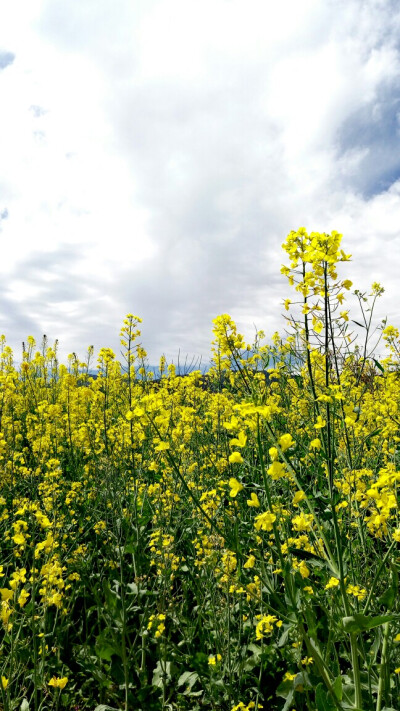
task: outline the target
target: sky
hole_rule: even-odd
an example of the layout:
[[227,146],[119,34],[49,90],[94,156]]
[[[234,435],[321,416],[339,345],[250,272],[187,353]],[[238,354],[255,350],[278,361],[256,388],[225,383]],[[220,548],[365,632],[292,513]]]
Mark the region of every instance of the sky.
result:
[[279,269],[286,259],[281,247],[288,233],[304,225],[308,231],[343,233],[342,248],[353,257],[340,273],[364,293],[376,280],[386,288],[377,308],[377,323],[383,317],[398,326],[400,246],[400,6],[388,0],[176,0],[3,0],[0,6],[0,329],[20,360],[21,342],[31,335],[60,341],[60,359],[75,351],[83,360],[88,346],[112,348],[120,359],[119,332],[127,312],[143,318],[141,341],[153,364],[164,353],[169,361],[209,360],[213,317],[228,312],[249,341],[257,327],[269,335],[284,328],[282,300],[295,297]]

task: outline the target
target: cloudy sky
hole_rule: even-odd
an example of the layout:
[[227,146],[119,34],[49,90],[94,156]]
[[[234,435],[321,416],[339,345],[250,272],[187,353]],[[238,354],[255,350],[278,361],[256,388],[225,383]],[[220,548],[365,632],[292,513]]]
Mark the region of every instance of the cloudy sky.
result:
[[400,7],[387,0],[92,0],[3,0],[0,7],[0,328],[19,358],[21,341],[30,335],[60,340],[62,356],[75,350],[83,358],[88,345],[113,347],[119,354],[119,331],[126,312],[143,317],[142,341],[154,364],[162,353],[176,362],[177,355],[209,359],[212,317],[229,312],[250,339],[255,325],[269,333],[282,328],[282,300],[292,294],[279,270],[284,257],[281,246],[289,231],[304,225],[309,231],[343,232],[343,248],[354,256],[344,273],[362,291],[378,280],[386,288],[377,313],[398,324],[400,249]]

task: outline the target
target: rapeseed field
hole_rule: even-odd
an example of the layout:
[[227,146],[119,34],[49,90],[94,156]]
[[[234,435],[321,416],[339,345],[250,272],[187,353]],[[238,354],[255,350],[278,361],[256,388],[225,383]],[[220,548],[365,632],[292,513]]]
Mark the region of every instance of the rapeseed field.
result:
[[[0,367],[0,709],[28,711],[67,709],[74,711],[201,711],[400,710],[399,500],[400,468],[400,331],[384,322],[374,326],[373,308],[384,289],[375,282],[367,294],[356,291],[358,314],[350,314],[344,303],[353,283],[337,274],[349,269],[339,233],[309,233],[303,227],[289,234],[283,246],[289,266],[282,267],[292,294],[284,302],[283,335],[258,333],[248,345],[228,314],[215,318],[211,370],[205,377],[198,370],[180,378],[162,357],[157,382],[146,369],[146,353],[140,341],[140,318],[128,314],[120,334],[124,360],[120,363],[109,348],[99,350],[96,378],[91,377],[92,348],[84,361],[71,354],[67,366],[58,362],[57,347],[27,339],[20,368],[15,366],[13,352],[1,337]],[[378,342],[387,355],[379,360],[375,354]]]

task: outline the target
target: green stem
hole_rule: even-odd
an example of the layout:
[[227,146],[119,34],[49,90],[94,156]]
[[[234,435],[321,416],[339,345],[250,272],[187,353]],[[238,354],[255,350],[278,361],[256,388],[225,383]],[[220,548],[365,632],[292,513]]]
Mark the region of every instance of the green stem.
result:
[[386,622],[384,625],[383,640],[382,648],[380,669],[378,687],[378,694],[377,698],[376,711],[381,711],[383,699],[384,694],[386,685],[385,680],[387,670],[388,654],[389,633],[390,623]]
[[380,578],[380,575],[392,550],[396,543],[396,541],[393,541],[386,553],[384,557],[372,583],[364,608],[363,613],[365,616],[368,612],[369,606],[377,584]]

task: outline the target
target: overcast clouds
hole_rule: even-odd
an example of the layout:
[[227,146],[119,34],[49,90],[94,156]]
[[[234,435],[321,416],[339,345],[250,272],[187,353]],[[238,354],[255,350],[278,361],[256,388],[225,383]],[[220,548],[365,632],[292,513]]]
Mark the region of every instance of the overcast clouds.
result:
[[132,312],[143,317],[143,342],[153,363],[163,352],[175,360],[178,352],[208,359],[212,317],[228,311],[250,338],[255,324],[269,333],[281,328],[282,300],[291,294],[279,270],[284,257],[280,246],[289,231],[303,225],[310,231],[341,231],[344,249],[354,257],[345,274],[363,291],[376,279],[386,287],[378,312],[397,323],[398,277],[400,250],[400,13],[396,2],[365,0],[139,0],[3,0],[0,11],[0,279],[0,328],[19,355],[19,345],[29,334],[60,339],[63,355],[76,350],[83,358],[87,345],[118,347],[118,334],[125,313]]

